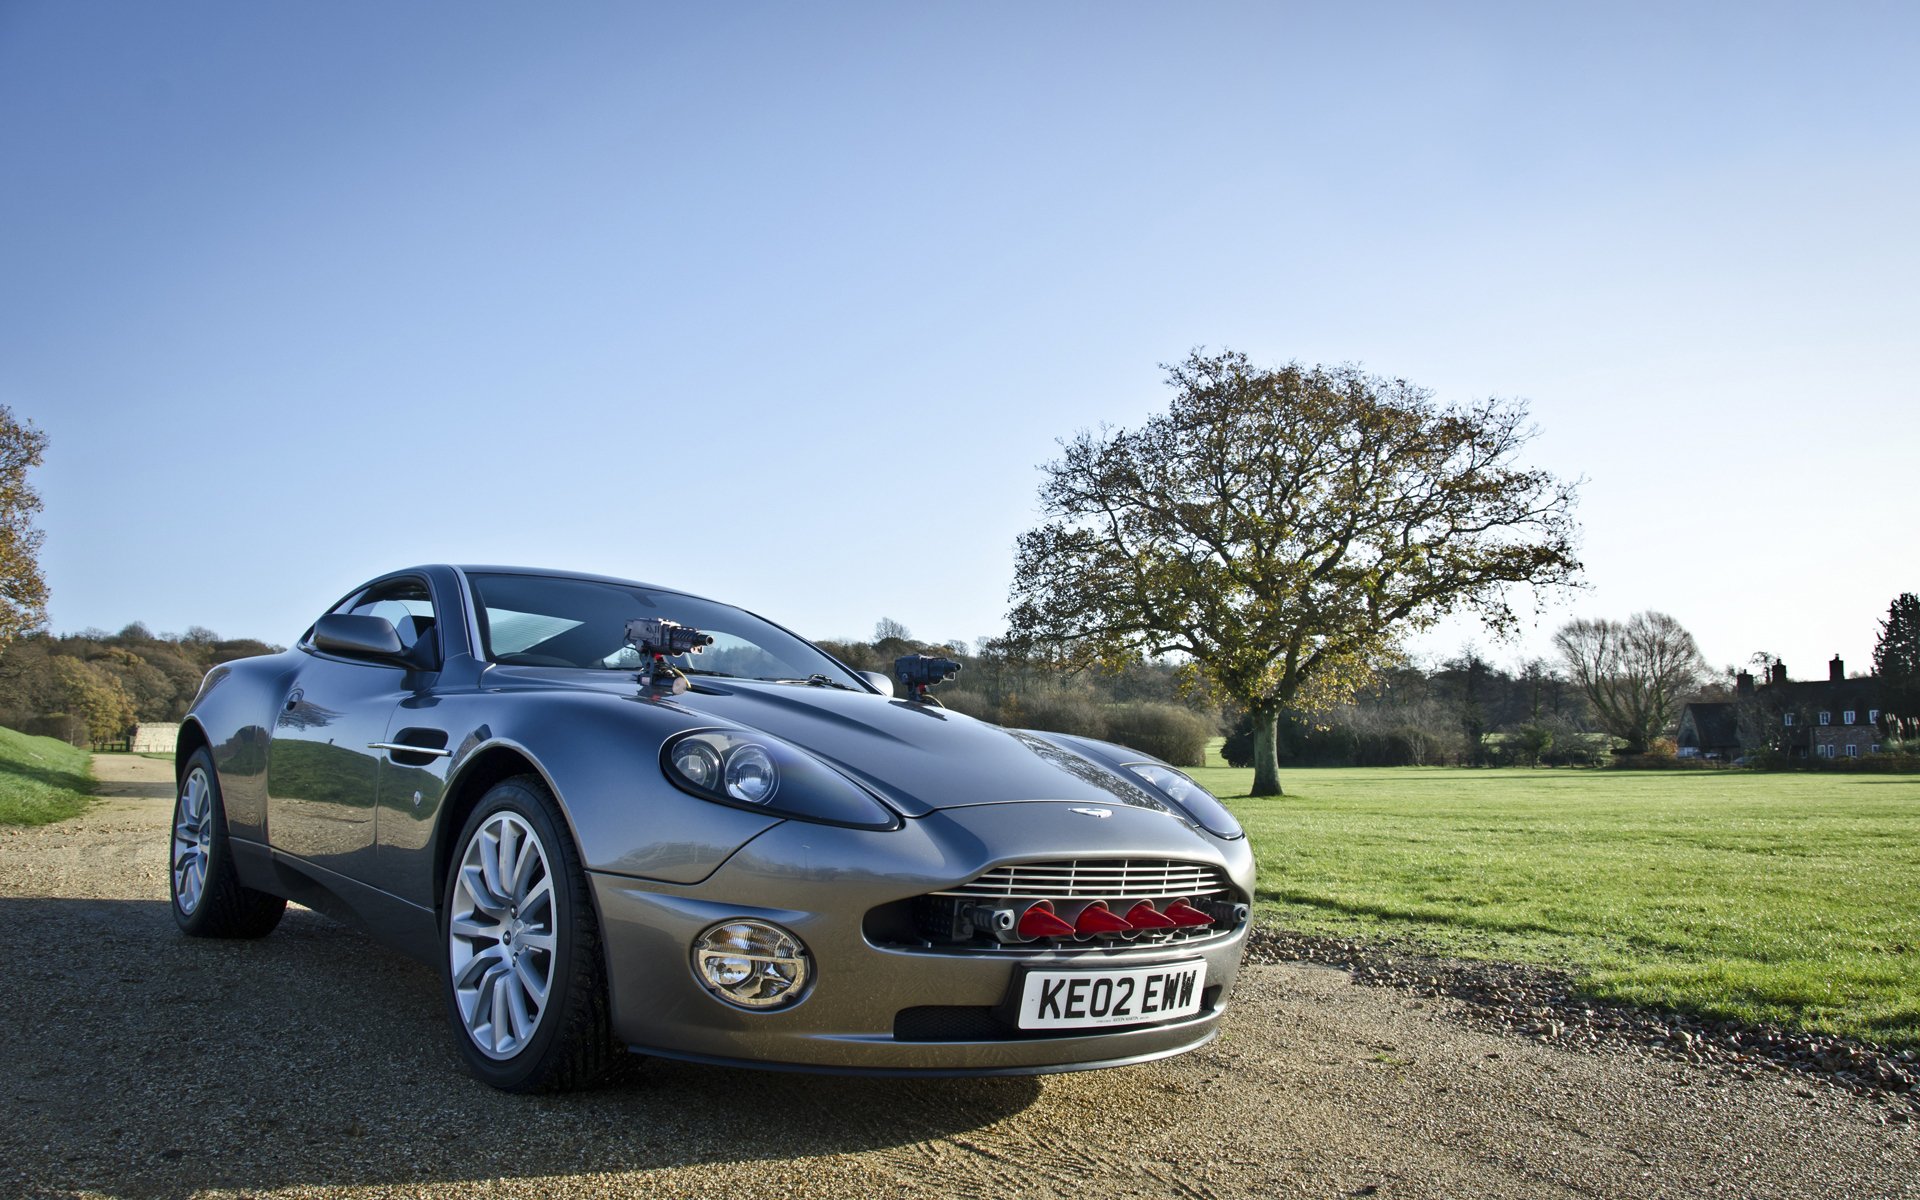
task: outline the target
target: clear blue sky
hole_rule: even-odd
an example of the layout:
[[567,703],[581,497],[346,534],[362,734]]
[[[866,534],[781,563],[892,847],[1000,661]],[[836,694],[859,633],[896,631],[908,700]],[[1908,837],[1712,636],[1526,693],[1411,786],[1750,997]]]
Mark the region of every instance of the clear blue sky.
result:
[[[52,437],[40,484],[54,629],[190,626],[285,641],[352,583],[393,566],[434,559],[560,565],[646,578],[739,602],[815,636],[866,634],[885,615],[926,637],[971,639],[1001,629],[1014,537],[1035,520],[1036,469],[1078,427],[1136,422],[1167,398],[1158,366],[1200,345],[1241,349],[1262,361],[1357,362],[1457,398],[1525,397],[1541,429],[1531,460],[1582,477],[1588,591],[1555,605],[1520,647],[1480,644],[1502,662],[1532,650],[1566,617],[1664,609],[1685,622],[1717,665],[1769,648],[1809,677],[1837,650],[1860,669],[1892,595],[1920,588],[1915,549],[1920,237],[1920,12],[1911,5],[757,5],[80,3],[0,2],[0,399]],[[1418,647],[1445,653],[1472,632],[1450,627]]]

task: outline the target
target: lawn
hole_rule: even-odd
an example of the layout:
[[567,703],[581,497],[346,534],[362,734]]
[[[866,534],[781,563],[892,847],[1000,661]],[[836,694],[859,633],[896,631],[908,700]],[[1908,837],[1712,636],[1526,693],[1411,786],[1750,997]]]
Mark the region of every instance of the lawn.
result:
[[60,740],[23,734],[0,726],[0,824],[39,825],[61,820],[81,812],[89,804],[92,785],[89,754]]
[[1570,968],[1593,996],[1750,1021],[1769,1021],[1920,1047],[1920,778],[1905,776],[1415,768],[1284,771],[1285,797],[1245,800],[1252,772],[1215,766],[1190,772],[1229,803],[1249,829],[1259,868],[1257,914],[1266,921],[1306,932],[1394,939],[1446,953]]

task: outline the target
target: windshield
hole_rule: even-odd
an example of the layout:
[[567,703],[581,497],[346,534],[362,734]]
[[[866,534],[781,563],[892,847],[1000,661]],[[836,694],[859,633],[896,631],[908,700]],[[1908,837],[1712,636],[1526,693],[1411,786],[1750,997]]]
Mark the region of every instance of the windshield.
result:
[[473,588],[483,647],[489,660],[500,664],[636,671],[642,664],[639,653],[625,642],[626,623],[636,617],[660,617],[707,632],[715,639],[703,652],[672,657],[666,660],[690,674],[834,684],[859,690],[867,690],[843,668],[806,641],[740,609],[678,593],[598,581],[526,575],[473,574],[468,577]]

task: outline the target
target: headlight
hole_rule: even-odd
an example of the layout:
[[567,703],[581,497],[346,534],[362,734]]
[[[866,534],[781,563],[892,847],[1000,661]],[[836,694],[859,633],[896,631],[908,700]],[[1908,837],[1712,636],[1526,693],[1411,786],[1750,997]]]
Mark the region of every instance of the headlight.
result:
[[672,766],[690,783],[700,789],[710,790],[718,787],[721,778],[722,766],[720,754],[708,744],[695,740],[685,740],[676,745],[672,754]]
[[900,819],[868,791],[812,756],[777,739],[742,732],[707,730],[676,735],[662,748],[662,771],[681,790],[714,802],[806,820],[861,829],[895,829]]
[[693,963],[697,978],[717,997],[736,1006],[757,1010],[780,1008],[796,1002],[803,996],[811,977],[811,956],[799,938],[774,924],[741,918],[710,927],[693,942]]
[[770,801],[778,784],[778,775],[771,757],[762,746],[747,744],[736,748],[727,755],[725,770],[725,787],[728,794],[735,799],[755,804],[764,804]]
[[1158,763],[1129,763],[1127,769],[1171,799],[1207,830],[1222,838],[1233,839],[1244,835],[1238,821],[1211,793],[1180,771]]

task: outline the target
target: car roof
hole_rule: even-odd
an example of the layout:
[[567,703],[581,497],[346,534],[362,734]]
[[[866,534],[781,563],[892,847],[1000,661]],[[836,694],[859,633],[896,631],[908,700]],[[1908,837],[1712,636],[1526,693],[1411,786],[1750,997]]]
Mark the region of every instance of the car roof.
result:
[[518,566],[474,564],[449,564],[452,569],[464,575],[479,574],[506,574],[597,582],[670,593],[696,599],[738,607],[679,587],[587,572]]
[[454,569],[466,574],[508,574],[573,579],[663,590],[681,591],[672,587],[624,578],[579,571],[490,564],[451,564]]

